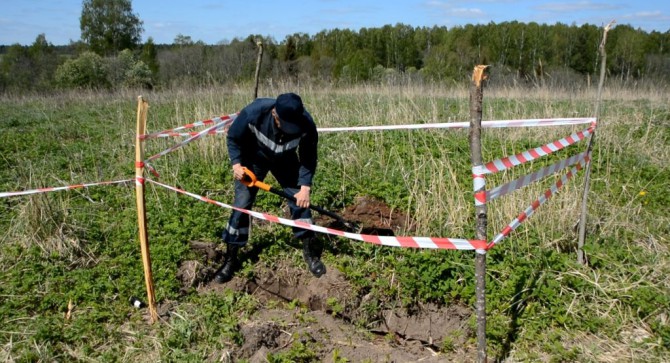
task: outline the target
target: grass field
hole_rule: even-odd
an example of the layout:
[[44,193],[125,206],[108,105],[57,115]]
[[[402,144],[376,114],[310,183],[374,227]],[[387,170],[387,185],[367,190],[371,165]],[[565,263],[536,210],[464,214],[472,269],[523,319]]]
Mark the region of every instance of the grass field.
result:
[[[670,253],[670,168],[670,98],[667,91],[606,86],[594,151],[586,247],[588,266],[576,264],[576,231],[584,179],[581,172],[519,229],[488,253],[487,297],[489,357],[510,361],[670,361]],[[13,362],[66,361],[202,361],[214,351],[241,345],[239,323],[260,307],[253,297],[240,292],[205,294],[183,289],[175,274],[181,262],[193,258],[188,241],[218,242],[229,212],[151,185],[147,187],[147,210],[156,294],[159,303],[173,302],[175,314],[165,322],[149,326],[128,303],[129,296],[146,296],[139,248],[133,183],[0,199],[0,360]],[[358,196],[375,197],[412,218],[415,236],[474,238],[474,211],[467,130],[419,130],[320,134],[319,166],[313,190],[313,203],[340,211]],[[133,178],[136,93],[81,93],[44,97],[0,97],[0,192]],[[328,268],[340,270],[358,293],[373,296],[375,304],[367,307],[371,316],[385,308],[410,309],[425,304],[474,306],[474,253],[467,251],[425,251],[373,246],[342,240],[351,253],[324,255]],[[261,91],[261,97],[288,91],[300,93],[319,127],[469,121],[468,89],[423,86],[342,88],[284,85]],[[154,164],[164,183],[226,203],[232,202],[232,184],[224,138],[213,135],[157,160]],[[499,89],[492,87],[484,91],[484,120],[593,116],[595,90]],[[237,111],[250,101],[251,87],[237,87],[144,94],[150,104],[148,130],[157,131]],[[585,126],[483,130],[483,154],[487,161],[557,140]],[[558,178],[550,177],[489,204],[489,239],[503,228]],[[287,258],[299,265],[299,256],[286,248],[290,230],[276,225],[255,229],[251,242],[270,245],[259,258],[267,264]],[[490,186],[514,179],[585,149],[583,142],[542,159],[486,179]],[[261,194],[255,209],[281,215],[282,202],[276,196]],[[173,145],[173,138],[147,142],[148,156]],[[435,344],[445,351],[461,349],[446,341]],[[465,344],[472,348],[476,341],[469,328]],[[253,275],[254,266],[246,264],[241,275]],[[291,361],[288,355],[275,355],[272,361]],[[364,330],[366,321],[350,322]]]

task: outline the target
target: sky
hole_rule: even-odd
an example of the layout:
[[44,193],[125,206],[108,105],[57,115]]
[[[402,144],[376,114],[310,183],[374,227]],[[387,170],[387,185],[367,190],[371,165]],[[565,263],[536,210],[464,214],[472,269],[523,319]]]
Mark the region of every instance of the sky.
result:
[[[406,0],[258,0],[236,1],[191,0],[187,1],[157,0],[133,0],[132,5],[133,11],[143,22],[142,42],[152,37],[156,44],[171,44],[178,35],[189,36],[194,41],[202,41],[207,44],[216,44],[255,34],[271,37],[280,42],[288,35],[298,33],[316,34],[320,31],[337,28],[357,30],[401,23],[412,26],[445,26],[449,28],[469,24],[499,23],[508,21],[535,22],[542,24],[590,24],[602,26],[613,20],[618,24],[627,24],[646,31],[670,32],[670,0],[619,1],[615,0],[572,0],[566,1],[548,0]],[[83,0],[0,0],[0,45],[31,45],[39,34],[45,34],[47,41],[54,45],[64,45],[80,40],[79,20]]]

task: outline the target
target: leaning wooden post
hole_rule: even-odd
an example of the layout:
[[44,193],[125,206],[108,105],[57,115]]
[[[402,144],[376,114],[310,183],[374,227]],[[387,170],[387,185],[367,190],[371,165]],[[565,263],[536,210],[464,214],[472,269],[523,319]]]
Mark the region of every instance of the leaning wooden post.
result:
[[143,141],[140,137],[145,134],[148,108],[148,104],[141,95],[138,98],[137,123],[136,152],[136,158],[135,167],[136,175],[135,179],[136,183],[136,200],[138,216],[139,235],[146,288],[147,290],[147,300],[152,324],[158,320],[153,283],[149,245],[146,224],[145,196],[144,189],[144,156]]
[[258,94],[259,78],[261,65],[263,52],[263,46],[262,41],[258,40],[257,43],[258,49],[259,47],[255,73],[255,82],[254,95],[254,99],[258,98]]
[[[585,264],[586,262],[583,249],[585,241],[586,233],[587,207],[587,201],[590,188],[590,179],[591,161],[590,159],[585,167],[585,184],[583,190],[581,212],[579,222],[579,231],[577,255],[578,263]],[[614,20],[604,27],[602,39],[599,48],[601,59],[600,75],[595,108],[595,115],[596,121],[600,122],[600,108],[602,96],[602,89],[604,84],[606,72],[606,51],[605,47],[607,38],[607,34],[611,27],[615,22]],[[587,155],[590,156],[593,148],[594,139],[596,134],[594,130],[589,140],[587,148]]]
[[[473,175],[476,218],[476,239],[487,242],[487,213],[485,183],[484,175],[481,171],[482,166],[481,135],[483,84],[487,77],[486,70],[488,66],[484,65],[479,65],[474,68],[470,93],[470,134],[469,134]],[[475,266],[476,288],[477,345],[477,362],[487,362],[486,341],[486,250],[480,248],[476,253]]]

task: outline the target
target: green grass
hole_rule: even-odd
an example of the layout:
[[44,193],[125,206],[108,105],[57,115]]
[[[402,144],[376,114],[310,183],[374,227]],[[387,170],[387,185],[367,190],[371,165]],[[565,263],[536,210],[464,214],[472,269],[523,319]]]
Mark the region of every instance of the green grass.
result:
[[[606,91],[594,154],[586,249],[589,266],[576,264],[574,227],[579,215],[583,174],[578,175],[519,229],[488,253],[487,295],[489,356],[517,360],[593,361],[628,360],[659,361],[670,359],[670,297],[668,252],[670,229],[670,200],[668,194],[670,143],[668,93],[619,89]],[[0,361],[96,361],[137,360],[197,361],[216,352],[233,349],[242,342],[238,323],[258,307],[251,296],[232,292],[218,295],[183,292],[175,274],[180,262],[192,258],[188,240],[218,241],[229,212],[148,184],[147,213],[157,300],[178,306],[167,324],[148,325],[128,303],[129,296],[145,296],[137,232],[133,183],[0,199]],[[433,130],[324,134],[320,135],[320,162],[314,188],[313,203],[337,210],[351,204],[357,195],[374,196],[417,220],[414,235],[473,238],[473,212],[467,130]],[[124,94],[69,94],[43,98],[0,99],[0,192],[133,178],[136,95]],[[426,302],[475,304],[473,252],[404,250],[340,240],[340,255],[325,255],[328,266],[342,270],[357,291],[373,294],[370,315],[388,306],[410,306]],[[417,87],[395,89],[360,87],[344,89],[292,88],[301,94],[319,126],[371,125],[469,120],[466,90]],[[224,137],[208,137],[154,162],[163,182],[224,202],[232,201],[231,182]],[[148,129],[156,131],[240,110],[250,98],[248,89],[210,89],[147,95],[150,104]],[[562,94],[545,90],[485,89],[484,119],[590,116],[593,110],[593,93]],[[484,160],[490,160],[556,140],[584,126],[534,129],[484,130]],[[489,237],[493,236],[554,182],[552,177],[489,204]],[[486,179],[491,187],[581,151],[583,143],[547,158]],[[252,242],[282,241],[290,236],[287,228],[278,226],[256,231]],[[293,346],[290,351],[272,356],[273,361],[309,360],[313,354],[309,346]],[[281,214],[281,199],[269,194],[260,194],[257,209]],[[267,248],[259,258],[267,263],[285,257],[282,243]],[[147,156],[163,150],[175,141],[162,139],[147,142]],[[74,306],[71,320],[64,319],[70,301]],[[267,90],[267,97],[284,90]]]

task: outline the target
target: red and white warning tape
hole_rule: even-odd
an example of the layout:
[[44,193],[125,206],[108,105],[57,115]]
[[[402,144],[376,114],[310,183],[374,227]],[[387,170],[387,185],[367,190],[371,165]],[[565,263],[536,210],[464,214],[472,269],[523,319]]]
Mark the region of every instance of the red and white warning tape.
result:
[[[524,221],[528,218],[591,159],[584,153],[576,155],[551,166],[486,192],[484,174],[498,172],[551,153],[573,144],[587,137],[595,130],[596,118],[560,118],[558,119],[537,119],[490,121],[481,122],[483,128],[573,125],[591,123],[590,128],[549,144],[513,156],[500,159],[473,168],[473,175],[475,190],[475,204],[480,205],[499,197],[577,162],[578,164],[534,202],[489,243],[485,241],[437,237],[381,236],[352,233],[239,208],[201,196],[149,179],[138,177],[134,178],[138,187],[147,181],[193,198],[223,207],[240,211],[256,218],[294,227],[302,228],[379,245],[401,247],[441,249],[475,250],[479,253],[483,253],[506,237]],[[138,136],[142,140],[151,138],[173,136],[190,136],[189,138],[145,160],[141,165],[148,166],[150,171],[157,175],[148,163],[208,134],[225,133],[225,130],[217,130],[228,125],[237,117],[238,113],[210,119],[155,133]],[[448,123],[324,128],[318,128],[320,132],[447,128],[469,128],[469,122]],[[1,192],[0,198],[103,185],[126,183],[134,179],[45,188],[14,192]],[[180,133],[176,131],[213,124],[213,125],[199,132]]]
[[489,249],[501,241],[506,237],[528,218],[533,215],[536,210],[556,193],[570,179],[590,161],[590,156],[588,155],[581,160],[558,181],[553,186],[547,190],[525,210],[511,222],[498,234],[497,234],[489,244],[487,249]]
[[511,168],[529,161],[531,161],[550,154],[580,141],[592,134],[595,128],[595,122],[588,129],[578,132],[572,134],[567,137],[561,139],[533,149],[528,150],[510,157],[506,157],[489,162],[473,171],[475,174],[489,174],[494,173]]
[[486,201],[489,202],[530,184],[531,183],[536,181],[565,168],[571,166],[580,161],[586,156],[586,151],[561,161],[555,164],[519,178],[510,182],[487,191],[486,196]]
[[[156,136],[156,138],[177,137],[187,137],[194,136],[198,134],[198,132],[181,132],[183,133],[175,132],[172,132],[168,133],[164,133]],[[213,130],[209,132],[206,134],[208,135],[223,134],[227,134],[227,130]],[[229,120],[225,123],[229,123],[233,121]]]
[[160,137],[177,136],[183,136],[194,135],[198,132],[188,133],[176,133],[179,131],[192,128],[201,126],[205,126],[222,122],[225,124],[229,124],[237,117],[239,113],[229,115],[225,115],[206,120],[199,121],[182,126],[154,133],[144,135],[140,135],[139,138],[143,140],[148,139]]
[[483,206],[486,202],[486,193],[485,186],[486,188],[486,183],[484,175],[476,172],[481,169],[478,167],[473,167],[473,175],[472,173],[474,189],[475,206]]
[[404,236],[400,237],[392,236],[380,236],[352,233],[325,227],[315,225],[303,222],[279,217],[265,213],[257,212],[236,207],[220,202],[161,183],[150,179],[145,180],[171,190],[211,204],[230,209],[236,210],[256,218],[289,226],[312,230],[317,232],[329,234],[366,242],[379,245],[401,247],[439,249],[478,250],[484,250],[487,245],[486,241],[449,238],[425,237],[414,237]]
[[60,187],[49,187],[30,190],[21,191],[13,192],[4,192],[0,193],[0,198],[15,196],[27,195],[34,194],[50,192],[55,191],[68,190],[82,188],[87,188],[93,186],[105,185],[118,184],[125,183],[133,181],[133,179],[126,179],[128,180],[110,181],[81,184],[72,185]]
[[[436,123],[397,125],[364,126],[352,127],[341,127],[317,128],[317,132],[321,132],[362,131],[395,130],[443,128],[470,128],[469,122],[451,122],[449,123]],[[482,121],[482,127],[487,128],[519,127],[540,126],[549,126],[572,125],[591,123],[596,119],[592,118],[577,118],[575,119],[567,118],[557,119],[540,119],[497,121]],[[159,132],[141,137],[143,139],[147,138],[170,137],[178,137],[193,136],[198,134],[198,132],[188,132],[182,133],[176,132],[187,127],[180,127],[173,129]],[[215,134],[226,133],[222,129],[207,133],[210,134]],[[235,116],[224,121],[224,122],[229,123],[233,121],[237,114],[233,115]],[[199,126],[205,124],[200,124],[196,123],[191,125]]]
[[[481,125],[485,128],[525,127],[538,126],[549,126],[572,125],[593,123],[597,120],[592,117],[587,118],[565,118],[543,119],[506,120],[483,121]],[[448,123],[432,123],[418,124],[396,125],[365,126],[351,127],[341,127],[319,128],[316,130],[320,132],[363,131],[396,130],[416,129],[447,128],[470,128],[470,122],[450,122]]]
[[[203,130],[183,141],[146,159],[144,162],[147,163],[178,149],[188,144],[189,143],[198,139],[214,130],[224,127],[230,123],[228,122],[224,121],[213,125]],[[234,114],[229,116],[231,121],[235,119],[238,115]]]

